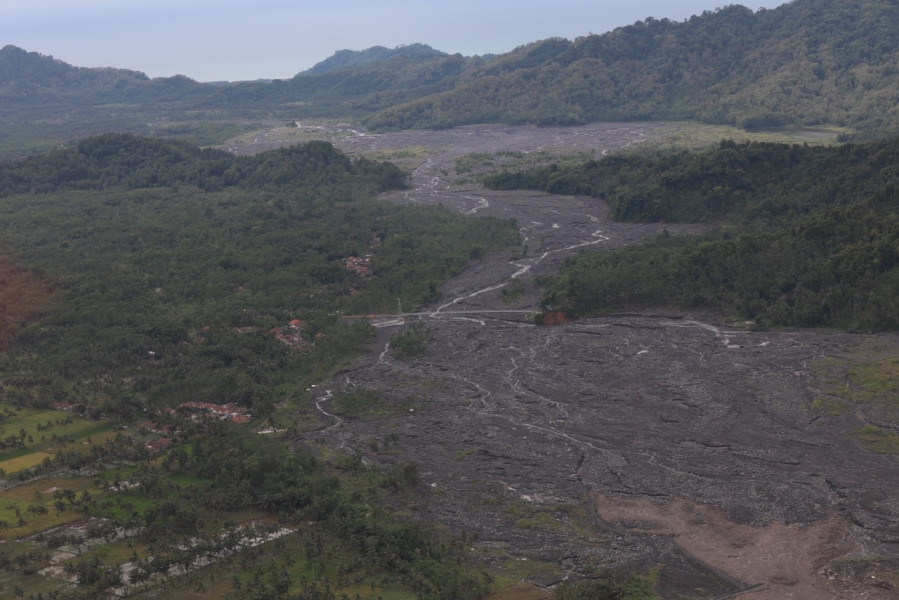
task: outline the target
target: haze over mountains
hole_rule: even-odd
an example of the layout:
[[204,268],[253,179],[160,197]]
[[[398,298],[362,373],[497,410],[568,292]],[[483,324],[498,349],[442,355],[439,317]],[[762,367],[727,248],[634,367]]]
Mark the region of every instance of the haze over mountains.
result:
[[23,111],[30,116],[57,114],[63,105],[83,109],[122,102],[133,108],[155,108],[167,102],[166,111],[227,110],[279,118],[333,117],[359,119],[372,129],[435,128],[489,122],[514,124],[565,125],[607,120],[693,120],[747,127],[829,125],[849,127],[868,137],[899,129],[899,50],[894,33],[899,25],[899,6],[886,0],[797,0],[777,8],[755,12],[736,4],[680,22],[652,18],[600,35],[537,41],[501,55],[485,57],[452,56],[420,43],[391,49],[377,47],[359,52],[345,50],[288,80],[205,85],[181,76],[152,79],[132,70],[80,68],[9,45],[0,50],[0,120],[13,119]]

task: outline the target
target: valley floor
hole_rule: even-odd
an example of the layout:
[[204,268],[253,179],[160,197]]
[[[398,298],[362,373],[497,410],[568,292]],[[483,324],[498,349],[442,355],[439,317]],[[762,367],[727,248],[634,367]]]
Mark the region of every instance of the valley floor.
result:
[[391,356],[389,339],[400,327],[382,327],[367,357],[330,383],[331,392],[360,387],[378,390],[411,409],[372,420],[333,420],[324,389],[318,400],[323,419],[333,424],[314,434],[331,445],[360,453],[367,461],[388,464],[415,460],[430,491],[414,515],[475,537],[487,560],[540,586],[613,568],[645,572],[661,564],[659,589],[666,598],[723,598],[746,589],[745,599],[895,598],[890,582],[899,574],[899,478],[895,455],[870,451],[854,433],[867,424],[890,428],[891,416],[881,403],[842,403],[838,387],[851,385],[846,366],[899,353],[899,336],[800,331],[754,332],[744,323],[720,323],[710,317],[663,310],[580,320],[553,326],[535,327],[529,313],[537,310],[540,296],[534,277],[556,273],[564,258],[582,250],[605,250],[636,242],[665,230],[674,235],[698,231],[694,225],[611,223],[604,203],[590,198],[482,190],[456,169],[477,152],[474,170],[535,153],[580,152],[598,156],[671,133],[663,124],[600,124],[574,129],[491,127],[378,135],[345,129],[320,131],[343,150],[354,153],[411,151],[405,155],[416,164],[412,190],[390,196],[396,202],[438,204],[466,213],[516,219],[527,242],[523,257],[491,256],[477,262],[444,286],[440,300],[400,321],[424,320],[433,336],[425,356],[404,362]]

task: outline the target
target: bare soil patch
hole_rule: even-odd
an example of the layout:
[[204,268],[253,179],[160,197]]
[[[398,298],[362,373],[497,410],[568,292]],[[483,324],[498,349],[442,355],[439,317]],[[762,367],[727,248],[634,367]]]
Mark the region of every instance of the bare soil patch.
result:
[[834,515],[809,523],[772,522],[766,525],[755,526],[734,522],[720,509],[682,499],[675,499],[661,503],[644,498],[613,498],[596,493],[596,507],[602,519],[638,534],[670,536],[680,548],[704,563],[743,582],[761,582],[761,589],[740,596],[759,600],[792,598],[798,600],[815,600],[840,597],[842,591],[825,567],[833,559],[858,553],[861,549],[849,534],[851,528],[847,520]]

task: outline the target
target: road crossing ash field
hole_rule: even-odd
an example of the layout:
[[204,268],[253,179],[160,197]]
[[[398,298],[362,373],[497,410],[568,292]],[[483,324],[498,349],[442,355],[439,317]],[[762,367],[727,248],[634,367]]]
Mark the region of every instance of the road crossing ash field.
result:
[[[524,257],[491,256],[475,263],[444,286],[440,300],[403,320],[423,319],[433,334],[425,357],[401,362],[389,352],[389,339],[398,327],[382,327],[367,357],[326,386],[334,391],[357,387],[375,389],[414,409],[374,420],[343,419],[336,426],[325,396],[318,398],[323,426],[315,435],[332,446],[357,452],[373,463],[417,462],[427,493],[414,515],[478,537],[480,548],[538,561],[532,580],[544,584],[610,567],[644,571],[662,564],[660,588],[666,598],[715,598],[746,589],[745,599],[896,598],[887,577],[899,569],[899,479],[895,456],[868,451],[851,435],[860,425],[889,421],[880,406],[859,404],[840,416],[812,408],[818,393],[814,366],[824,359],[876,352],[881,355],[899,352],[896,335],[863,336],[818,332],[760,332],[719,324],[704,316],[658,312],[586,319],[550,327],[536,327],[526,312],[536,310],[541,292],[532,285],[535,275],[556,273],[564,258],[582,250],[608,250],[666,231],[674,235],[697,231],[695,225],[611,223],[606,206],[595,199],[526,192],[497,192],[452,182],[454,160],[469,153],[528,152],[549,148],[605,154],[665,133],[661,125],[603,124],[571,129],[468,127],[456,130],[375,135],[333,129],[324,136],[349,153],[422,146],[430,151],[413,173],[412,189],[388,196],[396,202],[438,204],[465,213],[516,219],[528,244]],[[502,288],[519,278],[526,290],[511,304],[503,303]]]

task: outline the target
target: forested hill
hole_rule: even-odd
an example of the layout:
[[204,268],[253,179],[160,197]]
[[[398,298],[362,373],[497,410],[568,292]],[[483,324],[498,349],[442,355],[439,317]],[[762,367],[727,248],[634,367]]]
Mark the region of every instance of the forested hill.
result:
[[69,104],[76,106],[128,101],[140,103],[182,101],[194,98],[197,94],[210,93],[213,86],[201,84],[183,76],[151,79],[141,72],[123,69],[75,67],[55,58],[24,50],[7,44],[0,51],[0,102],[8,108],[33,108],[37,105],[50,105]]
[[683,22],[652,18],[600,35],[538,41],[499,56],[469,57],[449,55],[420,43],[391,49],[377,47],[359,52],[345,50],[288,80],[201,84],[182,76],[149,80],[141,73],[112,69],[82,69],[10,46],[0,49],[0,94],[6,109],[0,117],[41,104],[88,106],[124,101],[148,110],[162,102],[170,103],[166,110],[264,111],[265,116],[290,119],[322,117],[359,118],[372,129],[449,127],[466,124],[499,122],[514,124],[561,125],[610,120],[694,120],[750,127],[823,124],[846,125],[871,138],[899,128],[899,78],[898,5],[890,0],[794,0],[775,9],[754,11],[737,5],[703,13]]
[[356,67],[375,62],[389,60],[399,57],[414,57],[426,59],[444,58],[447,54],[424,44],[402,45],[392,49],[381,46],[376,46],[360,51],[355,51],[347,49],[340,50],[327,59],[318,63],[300,75],[307,75],[318,74],[350,67]]
[[282,111],[283,115],[292,117],[339,116],[361,118],[389,108],[435,94],[455,89],[480,66],[490,61],[486,58],[446,54],[422,45],[414,45],[410,51],[406,47],[384,52],[376,48],[358,53],[343,50],[321,64],[290,79],[270,82],[245,82],[221,87],[201,104],[202,108],[249,108]]
[[652,18],[599,35],[537,41],[498,56],[472,57],[446,54],[422,44],[387,49],[378,47],[359,52],[345,50],[290,79],[203,85],[184,77],[149,80],[141,73],[111,69],[81,69],[10,46],[0,50],[0,92],[7,119],[33,102],[84,107],[124,101],[145,111],[165,101],[168,117],[175,111],[236,111],[243,119],[249,114],[288,119],[330,117],[362,119],[372,129],[450,127],[465,124],[496,122],[515,124],[561,125],[610,120],[695,120],[751,127],[823,124],[846,125],[871,138],[899,128],[899,78],[898,5],[890,0],[794,0],[775,9],[752,11],[736,4],[679,22]]
[[617,219],[665,221],[707,221],[722,226],[708,235],[688,238],[661,237],[644,246],[606,253],[585,253],[571,259],[547,292],[543,307],[573,317],[650,307],[673,307],[692,310],[709,310],[740,320],[752,320],[762,326],[836,327],[859,331],[899,330],[899,160],[899,138],[868,144],[852,144],[831,148],[724,142],[715,148],[696,152],[615,157],[570,168],[547,168],[523,174],[503,174],[490,180],[493,186],[538,188],[556,192],[590,194],[607,198]]
[[834,123],[866,130],[899,128],[899,74],[895,67],[899,58],[899,5],[889,0],[795,0],[778,8],[756,12],[740,6],[731,6],[680,22],[650,19],[600,35],[589,35],[573,41],[550,39],[525,46],[491,61],[450,91],[386,111],[368,120],[372,127],[433,127],[485,122],[571,124],[605,120],[688,119],[753,127],[798,124]]

